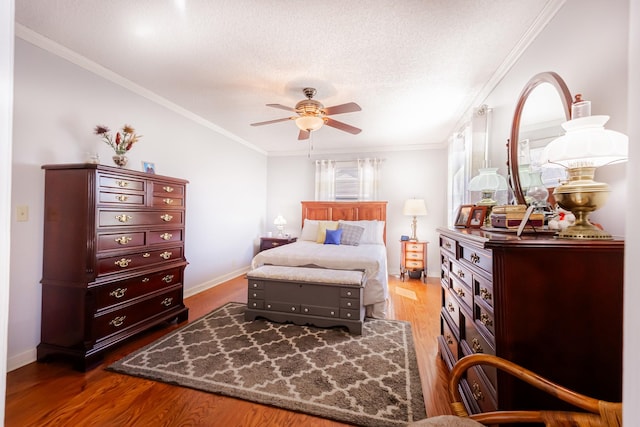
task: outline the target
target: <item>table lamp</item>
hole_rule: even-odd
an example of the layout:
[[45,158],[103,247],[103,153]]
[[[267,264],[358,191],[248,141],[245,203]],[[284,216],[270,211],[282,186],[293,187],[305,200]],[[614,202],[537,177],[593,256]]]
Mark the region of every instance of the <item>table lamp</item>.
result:
[[403,215],[409,216],[413,217],[412,221],[411,230],[412,230],[410,239],[408,240],[414,241],[418,241],[416,232],[417,228],[417,216],[423,216],[427,215],[427,211],[424,199],[413,199],[409,199],[405,201],[403,209]]
[[608,197],[609,190],[607,184],[594,181],[594,176],[596,168],[606,165],[626,161],[628,154],[628,137],[622,133],[605,129],[604,125],[608,120],[610,116],[601,115],[582,117],[565,122],[561,126],[567,131],[564,135],[550,142],[545,149],[544,156],[548,162],[561,165],[568,169],[568,181],[555,188],[553,193],[559,206],[575,215],[576,220],[573,225],[560,232],[559,237],[570,239],[612,239],[611,234],[592,225],[588,220],[589,214],[604,205]]
[[278,230],[278,237],[280,238],[284,237],[283,231],[284,227],[287,223],[286,219],[281,215],[278,215],[274,220],[274,224]]
[[482,199],[475,205],[487,207],[484,226],[490,226],[491,224],[490,214],[492,209],[497,203],[495,199],[495,195],[497,191],[504,191],[508,188],[506,180],[503,176],[497,173],[498,168],[480,168],[478,175],[471,179],[469,183],[469,191],[477,191],[482,193]]

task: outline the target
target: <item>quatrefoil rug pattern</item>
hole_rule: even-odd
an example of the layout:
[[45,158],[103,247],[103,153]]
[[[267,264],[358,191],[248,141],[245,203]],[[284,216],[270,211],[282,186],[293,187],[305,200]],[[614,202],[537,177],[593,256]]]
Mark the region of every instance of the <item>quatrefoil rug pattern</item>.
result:
[[361,337],[351,335],[343,328],[321,328],[273,323],[261,320],[246,322],[244,318],[245,304],[229,303],[205,316],[165,336],[109,366],[109,370],[225,395],[354,424],[368,426],[397,426],[426,417],[425,408],[409,322],[386,320],[366,319]]

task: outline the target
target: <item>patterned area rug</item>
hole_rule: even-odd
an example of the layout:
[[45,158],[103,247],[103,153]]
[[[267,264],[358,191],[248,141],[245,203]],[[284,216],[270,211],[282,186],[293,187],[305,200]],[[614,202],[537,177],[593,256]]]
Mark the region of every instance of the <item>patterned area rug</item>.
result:
[[229,303],[205,316],[165,336],[109,366],[109,370],[225,395],[354,424],[369,426],[398,426],[426,417],[422,391],[413,343],[410,323],[398,321],[366,319],[362,336],[352,336],[343,328],[320,328],[273,323],[261,320],[246,322],[244,318],[245,304]]

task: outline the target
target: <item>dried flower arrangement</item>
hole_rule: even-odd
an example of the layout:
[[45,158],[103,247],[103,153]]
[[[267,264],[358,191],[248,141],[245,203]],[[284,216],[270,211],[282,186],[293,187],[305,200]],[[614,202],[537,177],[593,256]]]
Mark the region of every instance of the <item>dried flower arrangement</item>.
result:
[[113,137],[108,127],[101,125],[96,126],[94,130],[94,134],[102,136],[104,142],[108,144],[114,150],[117,155],[125,155],[142,136],[135,133],[135,129],[131,126],[125,124],[120,131],[116,132],[115,137]]

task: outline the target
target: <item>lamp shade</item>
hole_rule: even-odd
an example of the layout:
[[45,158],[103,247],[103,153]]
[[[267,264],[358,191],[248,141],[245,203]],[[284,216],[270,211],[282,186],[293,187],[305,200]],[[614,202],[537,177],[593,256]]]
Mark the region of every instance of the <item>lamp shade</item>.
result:
[[315,115],[303,115],[295,119],[296,124],[300,130],[309,131],[314,131],[319,129],[324,125],[324,121],[321,116]]
[[469,183],[469,191],[494,191],[507,190],[507,183],[505,178],[497,173],[498,168],[481,168],[478,175],[473,178]]
[[608,164],[626,161],[628,156],[628,137],[620,132],[605,129],[604,124],[608,121],[609,116],[602,115],[583,117],[566,122],[561,125],[567,131],[564,135],[552,141],[546,146],[543,156],[543,160],[567,167],[574,167],[587,166],[598,167]]
[[287,224],[287,222],[285,218],[281,215],[278,215],[274,220],[274,225],[278,226],[282,226]]
[[403,215],[412,216],[423,216],[427,215],[427,211],[426,206],[424,199],[409,199],[405,201],[403,209]]

